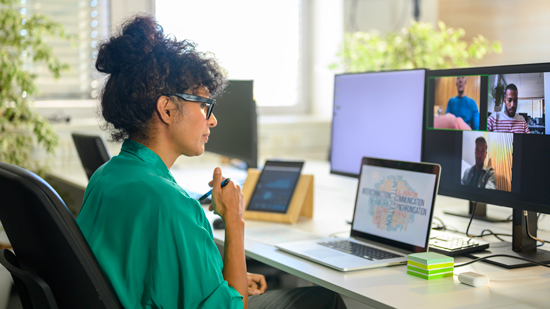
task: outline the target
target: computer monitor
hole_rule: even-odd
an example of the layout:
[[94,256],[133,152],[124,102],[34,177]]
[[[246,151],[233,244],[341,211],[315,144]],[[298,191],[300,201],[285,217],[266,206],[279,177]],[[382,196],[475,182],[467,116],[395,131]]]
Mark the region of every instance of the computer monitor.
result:
[[82,133],[72,132],[72,137],[80,159],[87,176],[90,180],[95,170],[108,161],[111,157],[105,141],[102,136],[99,135]]
[[[550,253],[544,250],[537,250],[535,241],[526,231],[528,227],[531,235],[536,237],[536,212],[550,213],[550,177],[546,176],[550,168],[550,138],[541,125],[527,123],[521,114],[525,113],[532,118],[544,118],[544,111],[549,107],[546,98],[550,98],[550,63],[437,70],[427,71],[424,137],[423,142],[423,161],[438,163],[442,166],[439,194],[484,203],[513,208],[513,235],[512,244],[507,243],[505,248],[490,247],[490,253],[476,254],[477,257],[497,253],[514,255],[545,262],[550,262]],[[509,268],[526,266],[522,261],[508,258],[487,260]]]
[[354,177],[358,177],[363,156],[415,162],[421,162],[421,150],[425,76],[426,71],[422,69],[414,70],[386,71],[335,75],[331,146],[330,155],[331,173]]
[[223,93],[218,97],[216,97],[216,104],[213,112],[218,122],[217,126],[211,129],[211,134],[208,142],[205,147],[206,151],[216,153],[234,159],[238,159],[245,163],[247,168],[256,168],[258,159],[257,132],[257,121],[256,104],[253,97],[253,80],[229,80],[228,85]]

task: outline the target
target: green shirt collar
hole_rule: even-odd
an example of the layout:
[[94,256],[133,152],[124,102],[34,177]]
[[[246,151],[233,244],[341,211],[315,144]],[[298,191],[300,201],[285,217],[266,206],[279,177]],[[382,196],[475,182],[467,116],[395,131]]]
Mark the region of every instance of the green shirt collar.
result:
[[145,146],[131,139],[127,139],[123,142],[121,150],[120,155],[126,155],[136,157],[142,161],[150,164],[156,168],[161,174],[161,176],[165,177],[175,182],[176,182],[169,170],[160,157],[155,153],[151,150]]

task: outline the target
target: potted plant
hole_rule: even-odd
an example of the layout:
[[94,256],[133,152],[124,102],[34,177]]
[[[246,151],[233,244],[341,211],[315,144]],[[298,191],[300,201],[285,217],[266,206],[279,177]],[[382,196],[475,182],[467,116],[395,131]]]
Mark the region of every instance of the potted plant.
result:
[[332,64],[331,69],[336,69],[346,72],[359,72],[385,70],[422,68],[437,69],[459,67],[466,67],[470,65],[469,60],[480,59],[489,52],[502,52],[499,42],[490,42],[481,35],[476,36],[470,44],[462,40],[466,32],[462,29],[447,28],[443,22],[438,22],[438,30],[428,23],[414,22],[408,27],[398,32],[392,32],[382,36],[376,32],[361,32],[345,33],[342,47],[337,55],[340,59],[339,63]]
[[44,64],[55,78],[59,77],[61,71],[67,69],[68,65],[61,63],[55,56],[51,47],[47,44],[46,40],[55,38],[68,39],[72,37],[66,34],[62,25],[53,21],[46,16],[38,14],[29,15],[21,13],[20,0],[0,0],[0,161],[24,167],[38,173],[43,176],[47,166],[47,160],[31,160],[31,151],[36,148],[44,150],[50,157],[54,152],[58,142],[58,138],[48,120],[39,114],[33,109],[31,100],[37,91],[34,81],[36,77],[28,68],[29,64]]
[[502,106],[504,98],[505,92],[505,85],[502,83],[498,83],[497,85],[492,88],[491,87],[490,94],[493,99],[494,105],[493,111],[489,108],[489,112],[498,112],[502,110]]

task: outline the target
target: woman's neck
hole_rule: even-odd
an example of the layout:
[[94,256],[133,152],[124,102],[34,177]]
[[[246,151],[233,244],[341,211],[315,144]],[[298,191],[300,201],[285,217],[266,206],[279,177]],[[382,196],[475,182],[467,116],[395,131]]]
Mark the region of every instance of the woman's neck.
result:
[[136,139],[131,137],[129,138],[141,144],[149,149],[159,156],[169,170],[179,156],[171,151],[167,145],[169,145],[169,141],[163,141],[162,138],[150,138],[145,140],[143,139]]

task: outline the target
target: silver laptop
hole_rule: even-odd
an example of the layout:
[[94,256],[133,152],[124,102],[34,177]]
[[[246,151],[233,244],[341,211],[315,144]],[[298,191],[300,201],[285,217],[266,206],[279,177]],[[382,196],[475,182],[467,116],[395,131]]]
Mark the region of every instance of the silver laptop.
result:
[[406,263],[408,254],[418,252],[426,252],[428,248],[431,224],[440,175],[440,166],[436,164],[400,161],[363,157],[362,159],[350,238],[333,238],[284,243],[275,246],[279,249],[341,271],[351,271],[369,268],[402,264]]

